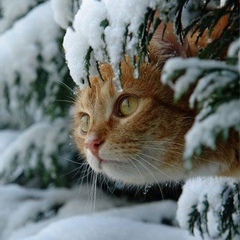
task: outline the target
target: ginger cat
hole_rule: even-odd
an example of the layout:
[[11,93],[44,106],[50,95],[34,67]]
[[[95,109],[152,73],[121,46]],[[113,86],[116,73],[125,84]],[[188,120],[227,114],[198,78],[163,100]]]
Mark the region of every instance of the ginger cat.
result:
[[[115,91],[112,81],[113,72],[109,64],[102,64],[100,69],[104,82],[97,76],[90,79],[92,87],[83,89],[79,91],[75,106],[74,124],[74,139],[78,148],[86,157],[88,163],[95,172],[102,173],[112,179],[134,184],[154,183],[169,180],[180,180],[199,175],[203,176],[214,175],[240,177],[239,143],[237,137],[233,136],[227,143],[219,143],[216,152],[206,149],[201,157],[193,158],[193,168],[190,172],[186,172],[183,159],[184,143],[184,136],[193,124],[196,112],[188,108],[188,97],[183,98],[177,104],[173,104],[173,91],[168,87],[162,85],[160,79],[162,66],[168,58],[178,55],[185,56],[194,56],[198,51],[199,46],[205,43],[195,46],[193,39],[189,39],[184,45],[178,44],[172,32],[172,27],[170,23],[163,40],[161,34],[162,26],[156,31],[149,48],[149,62],[141,65],[140,70],[140,76],[137,80],[133,78],[133,69],[128,61],[122,61],[122,75],[123,89],[121,93]],[[218,35],[220,31],[216,30],[213,34]]]

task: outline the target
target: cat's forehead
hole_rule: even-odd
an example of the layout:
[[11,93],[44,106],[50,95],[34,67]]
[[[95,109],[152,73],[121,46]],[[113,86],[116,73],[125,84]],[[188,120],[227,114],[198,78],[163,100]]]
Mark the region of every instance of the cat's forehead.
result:
[[93,77],[95,78],[91,78],[91,86],[79,91],[78,98],[76,106],[78,108],[75,110],[85,112],[94,117],[99,118],[109,118],[112,112],[114,104],[119,94],[115,91],[113,86],[112,81],[110,78],[103,81],[98,77]]
[[[99,76],[90,78],[91,87],[87,87],[79,91],[77,103],[77,111],[83,111],[88,113],[97,117],[104,117],[99,115],[104,114],[105,117],[109,116],[112,112],[116,101],[122,94],[136,95],[140,97],[146,97],[154,94],[155,90],[153,89],[159,89],[160,81],[159,76],[155,76],[154,72],[151,74],[147,74],[147,68],[150,68],[152,66],[146,65],[140,68],[140,79],[134,79],[133,74],[133,70],[131,64],[125,63],[122,66],[122,75],[123,91],[120,93],[115,90],[114,86],[112,81],[114,76],[113,72],[110,66],[106,64],[101,67],[102,80]],[[151,81],[155,78],[159,79],[159,81]]]

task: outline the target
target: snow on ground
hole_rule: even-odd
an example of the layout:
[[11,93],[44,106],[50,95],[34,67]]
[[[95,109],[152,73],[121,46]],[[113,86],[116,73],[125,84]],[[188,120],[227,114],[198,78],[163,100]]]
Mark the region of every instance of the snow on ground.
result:
[[[166,201],[137,205],[132,205],[124,199],[117,199],[112,196],[107,196],[103,193],[97,190],[95,195],[91,186],[84,185],[71,189],[59,189],[54,188],[46,190],[30,189],[25,188],[12,184],[0,185],[0,204],[1,208],[0,215],[0,240],[16,240],[20,239],[25,240],[49,240],[54,239],[58,240],[75,239],[99,240],[126,239],[132,240],[151,239],[175,240],[177,236],[179,240],[195,239],[188,236],[187,231],[180,229],[174,220],[177,207],[176,202],[170,201]],[[17,138],[20,132],[4,131],[0,131],[0,148],[2,150],[16,138]],[[173,222],[174,226],[170,226],[159,224],[165,220],[168,222]]]
[[11,239],[18,239],[21,237],[37,234],[40,230],[46,227],[51,223],[69,217],[85,214],[92,214],[96,211],[107,209],[126,204],[124,200],[113,199],[105,195],[98,190],[96,194],[97,201],[94,204],[91,194],[91,188],[84,185],[78,188],[70,189],[58,189],[54,188],[46,190],[29,189],[20,187],[21,186],[9,184],[10,185],[0,186],[0,204],[1,208],[0,215],[0,240]]
[[24,188],[16,185],[0,186],[0,204],[1,208],[0,217],[0,240],[64,240],[68,239],[75,240],[83,239],[92,240],[145,240],[149,239],[170,240],[184,240],[199,239],[189,236],[187,231],[181,229],[177,226],[168,226],[160,223],[162,219],[166,219],[170,220],[174,218],[176,210],[176,202],[170,201],[155,202],[146,204],[128,206],[122,207],[127,204],[125,200],[118,200],[112,197],[107,196],[102,193],[98,192],[95,203],[95,210],[93,211],[93,203],[89,199],[89,188],[84,185],[80,188],[75,188],[71,190],[62,189],[37,190]]

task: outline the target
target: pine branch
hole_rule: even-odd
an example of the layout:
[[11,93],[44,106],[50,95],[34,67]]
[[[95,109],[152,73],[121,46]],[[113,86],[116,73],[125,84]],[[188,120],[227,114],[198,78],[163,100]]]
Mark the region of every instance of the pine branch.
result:
[[[236,180],[228,178],[199,178],[197,179],[188,180],[185,186],[179,201],[178,213],[177,214],[180,225],[188,230],[193,235],[201,234],[202,239],[208,238],[213,239],[221,239],[228,240],[237,239],[240,234],[240,195],[239,186],[240,188],[240,182]],[[194,188],[194,192],[190,192],[188,191]],[[190,195],[194,193],[194,197]]]
[[[21,184],[26,184],[33,179],[37,179],[39,184],[43,187],[52,184],[65,186],[68,184],[65,177],[59,178],[66,170],[70,164],[66,163],[63,156],[70,158],[74,153],[73,149],[69,146],[69,119],[65,117],[68,115],[69,107],[69,101],[65,98],[71,98],[73,94],[73,82],[70,77],[63,55],[60,51],[64,32],[60,30],[53,20],[52,11],[49,1],[36,0],[31,3],[32,8],[29,8],[20,21],[16,21],[12,28],[6,32],[2,32],[0,39],[1,62],[0,71],[1,71],[0,78],[0,129],[5,129],[10,132],[14,132],[14,138],[11,142],[7,143],[6,148],[0,154],[1,159],[0,163],[0,178],[2,183],[17,182]],[[13,4],[5,0],[5,4]]]
[[[234,129],[239,132],[240,126],[240,117],[236,109],[240,108],[240,102],[239,98],[240,94],[240,73],[238,67],[238,59],[237,55],[240,48],[239,43],[238,45],[239,40],[236,40],[229,49],[228,57],[226,61],[207,60],[203,60],[195,58],[183,60],[178,58],[170,59],[165,65],[163,70],[162,79],[163,83],[168,84],[175,90],[175,99],[178,100],[182,95],[188,91],[191,86],[194,88],[190,98],[190,106],[193,108],[196,104],[199,112],[192,128],[187,134],[186,139],[185,157],[187,160],[187,166],[191,167],[191,159],[194,154],[200,155],[204,146],[216,149],[215,141],[220,136],[227,141],[229,129]],[[234,51],[231,50],[233,45],[234,47]],[[215,121],[219,118],[221,121]]]

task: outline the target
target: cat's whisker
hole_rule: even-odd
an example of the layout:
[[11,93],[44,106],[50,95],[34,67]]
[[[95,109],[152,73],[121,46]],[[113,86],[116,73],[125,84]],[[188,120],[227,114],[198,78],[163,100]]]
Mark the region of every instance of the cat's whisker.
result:
[[[129,158],[126,159],[130,161],[129,162],[133,165],[136,170],[137,168],[137,170],[139,173],[143,181],[144,183],[145,181],[144,177],[142,173],[138,167],[134,162],[135,161],[133,161]],[[132,158],[132,159],[136,161],[138,160],[133,157]]]
[[[144,159],[142,157],[142,160],[150,166],[157,170],[162,174],[163,174],[168,177],[170,181],[173,179],[175,178],[169,174],[166,173],[167,171],[168,170],[162,171],[158,168]],[[181,181],[174,180],[175,182],[181,186],[185,185],[183,184],[185,183],[179,182]],[[196,195],[198,194],[191,189],[188,189],[189,191],[195,195]]]
[[[218,165],[220,165],[224,167],[225,166],[227,166],[227,164],[225,163],[215,161],[204,158],[205,157],[197,156],[196,155],[194,156],[192,161],[196,160],[198,161],[202,161],[215,164]],[[184,144],[180,145],[182,144],[173,143],[173,145],[169,147],[169,150],[173,150],[174,152],[183,154],[181,150],[179,150],[178,146],[184,146]],[[182,161],[184,162],[184,158]],[[175,145],[177,146],[174,146]]]
[[102,186],[105,182],[108,192],[109,190],[109,192],[111,196],[112,197],[116,198],[115,193],[114,195],[114,190],[117,188],[115,187],[116,188],[112,190],[112,189],[109,185],[109,180],[105,175],[101,175],[102,179],[101,180],[103,181],[100,181],[101,185],[101,190],[102,188]]
[[163,198],[163,192],[161,187],[158,181],[154,175],[148,168],[147,166],[143,164],[140,160],[136,159],[133,159],[136,161],[149,172],[152,177],[153,177],[155,184],[157,184],[157,185],[162,196]]
[[59,84],[60,85],[61,85],[71,92],[73,94],[75,94],[74,90],[70,88],[67,84],[59,80],[55,80],[52,82],[55,82]]
[[[147,161],[143,158],[141,158],[142,162],[139,160],[132,157],[131,157],[133,161],[136,161],[137,162],[147,170],[151,175],[151,177],[152,175],[156,184],[157,184],[163,198],[163,194],[161,186],[159,185],[159,181],[157,181],[156,177],[154,177],[153,173],[149,170],[147,166],[143,163],[144,162],[147,164],[151,167],[167,177],[170,181],[173,181],[171,180],[175,178],[169,174],[165,172],[167,171],[162,171],[157,167]],[[175,180],[174,181],[174,183],[179,185],[182,186],[184,185],[184,182],[179,181]],[[188,189],[191,193],[196,195],[196,194],[192,189]]]
[[67,158],[64,159],[67,160],[67,161],[75,164],[80,165],[82,166],[83,164],[81,162],[72,160]]
[[95,183],[96,175],[98,173],[94,172],[93,172],[91,180],[90,190],[90,194],[89,198],[91,199],[89,199],[90,205],[90,211],[92,212],[94,209],[94,195],[95,185],[94,187]]
[[172,143],[173,140],[170,138],[164,138],[160,140],[148,140],[150,139],[139,140],[136,142],[142,143],[153,144],[160,145],[160,146],[167,143]]
[[82,185],[85,178],[86,180],[87,178],[91,173],[93,171],[89,165],[87,163],[84,167],[85,169],[81,171],[81,175],[82,175],[78,180],[79,183],[81,180],[81,184],[79,185]]
[[66,173],[61,175],[61,177],[69,175],[73,173],[75,174],[71,177],[74,178],[78,173],[79,175],[80,170],[81,172],[82,166],[80,166]]
[[144,144],[144,148],[148,148],[164,151],[166,151],[166,147],[159,144],[160,145],[154,144]]
[[[89,173],[88,177],[89,176],[90,177],[86,178],[86,184],[88,189],[90,189],[90,193],[91,193],[91,189],[93,176],[95,174],[94,170],[90,167],[90,164],[88,168],[90,170]],[[83,179],[82,182],[83,184]]]
[[83,176],[78,179],[78,183],[81,189],[82,184],[83,186],[84,180],[87,180],[87,186],[89,186],[88,179],[89,176],[91,176],[92,178],[93,170],[90,166],[91,165],[86,164],[84,167],[83,172]]
[[169,167],[174,167],[176,169],[181,170],[181,169],[178,165],[170,163],[166,161],[164,161],[160,159],[156,158],[152,156],[147,155],[147,154],[142,153],[138,154],[140,155],[147,158],[155,161],[156,162],[160,162],[165,164],[166,165],[171,166]]
[[54,100],[57,102],[61,102],[71,104],[75,104],[75,100],[64,100],[58,99],[60,100]]
[[85,164],[88,165],[87,163],[82,164],[84,163],[82,163],[78,161],[74,161],[70,159],[66,158],[64,159],[66,160],[77,165],[78,165],[78,167],[73,169],[74,170],[69,171],[64,174],[63,174],[59,177],[63,177],[71,174],[73,173],[75,174],[71,177],[74,178],[80,171],[83,172],[83,177],[85,177],[84,174],[85,172],[80,170],[82,169],[82,168],[84,164]]
[[97,183],[98,175],[96,172],[95,176],[94,187],[94,194],[93,198],[94,197],[93,202],[94,206],[93,204],[93,211],[95,211],[96,207],[97,192]]
[[[154,169],[161,173],[162,174],[166,176],[167,176],[168,180],[170,180],[174,179],[174,177],[166,173],[165,174],[165,170],[163,171],[161,170],[156,166],[151,163],[150,163],[145,159],[142,157],[140,157],[142,161],[149,165],[150,166]],[[178,183],[180,183],[179,181]]]

